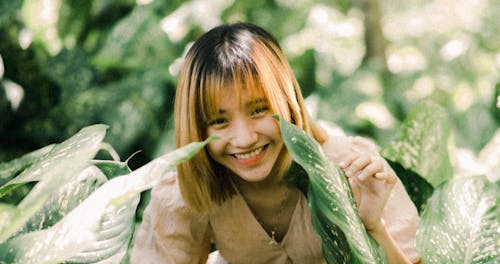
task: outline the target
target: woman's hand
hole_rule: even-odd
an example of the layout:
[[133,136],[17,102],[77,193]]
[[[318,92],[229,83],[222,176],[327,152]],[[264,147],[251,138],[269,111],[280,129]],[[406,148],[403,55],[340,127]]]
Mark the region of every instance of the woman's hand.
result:
[[[417,222],[408,221],[409,217],[413,214],[413,210],[407,210],[410,206],[414,206],[404,190],[404,188],[395,173],[386,161],[379,155],[376,146],[366,139],[358,137],[337,137],[331,136],[323,144],[323,149],[325,153],[331,160],[339,165],[345,172],[351,186],[357,204],[360,217],[365,227],[370,234],[384,250],[388,263],[411,263],[408,258],[399,246],[382,219],[382,215],[385,207],[389,206],[392,211],[386,220],[388,225],[395,224],[401,226],[403,222],[409,225],[404,228],[406,233],[402,236],[409,234],[414,237]],[[395,216],[401,214],[407,214],[405,217],[401,218],[402,222],[395,223]],[[387,204],[389,198],[395,190],[398,200],[391,199],[390,203]],[[418,216],[415,207],[414,214],[418,220]],[[414,259],[418,260],[418,256]]]
[[326,154],[344,170],[351,186],[357,204],[360,217],[368,232],[377,232],[381,228],[385,228],[381,217],[384,207],[397,180],[397,176],[384,159],[378,153],[374,147],[365,139],[355,137],[349,138],[348,142],[335,142],[335,148],[328,148],[336,152]]
[[350,184],[357,203],[360,217],[366,228],[369,232],[375,231],[382,228],[381,216],[385,205],[393,187],[397,180],[395,173],[389,167],[384,159],[377,155],[371,155],[368,153],[354,149],[339,163],[341,167],[345,172]]

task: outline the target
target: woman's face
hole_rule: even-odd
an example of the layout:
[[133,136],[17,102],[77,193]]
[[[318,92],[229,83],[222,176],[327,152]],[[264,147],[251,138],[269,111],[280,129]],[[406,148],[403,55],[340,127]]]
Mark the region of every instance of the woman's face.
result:
[[273,118],[268,101],[262,92],[255,92],[251,95],[248,91],[241,92],[241,100],[238,100],[233,93],[224,93],[219,100],[219,105],[218,112],[208,120],[207,132],[208,136],[217,136],[221,139],[210,142],[208,146],[209,155],[216,161],[246,181],[251,182],[258,182],[267,178],[272,170],[283,147],[283,144],[278,124]]

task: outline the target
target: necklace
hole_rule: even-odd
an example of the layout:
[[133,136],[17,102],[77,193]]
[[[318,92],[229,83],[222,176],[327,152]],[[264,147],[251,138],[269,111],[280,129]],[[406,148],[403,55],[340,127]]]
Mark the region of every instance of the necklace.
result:
[[280,244],[276,241],[276,233],[277,227],[280,221],[282,213],[283,213],[285,203],[287,199],[288,193],[288,188],[285,188],[285,192],[279,208],[275,223],[275,225],[270,227],[266,226],[257,215],[253,211],[249,205],[249,207],[253,213],[256,219],[266,232],[271,235],[271,240],[267,243],[270,245],[276,245]]

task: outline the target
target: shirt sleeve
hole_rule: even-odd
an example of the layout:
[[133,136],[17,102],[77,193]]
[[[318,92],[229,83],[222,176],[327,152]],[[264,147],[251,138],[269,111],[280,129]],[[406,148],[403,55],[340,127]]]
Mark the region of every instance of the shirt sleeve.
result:
[[210,245],[208,230],[208,217],[194,212],[186,206],[179,189],[176,176],[174,175],[152,189],[150,201],[144,212],[142,222],[136,234],[130,260],[131,264],[138,263],[173,263],[177,264],[190,263],[205,263],[208,256]]
[[[392,237],[398,246],[412,263],[418,263],[420,260],[420,256],[415,247],[416,241],[416,233],[419,222],[419,216],[416,207],[410,198],[399,178],[388,199],[383,212],[382,217]],[[347,149],[352,148],[360,148],[375,155],[380,155],[377,146],[372,142],[367,139],[360,137],[344,137],[330,136],[322,146],[327,156],[334,161],[339,159],[340,156],[345,154]]]
[[419,222],[419,216],[416,207],[411,200],[399,178],[398,181],[394,187],[384,209],[382,217],[385,222],[389,232],[400,248],[412,263],[416,263],[420,260],[420,256],[415,247],[416,243],[416,233]]

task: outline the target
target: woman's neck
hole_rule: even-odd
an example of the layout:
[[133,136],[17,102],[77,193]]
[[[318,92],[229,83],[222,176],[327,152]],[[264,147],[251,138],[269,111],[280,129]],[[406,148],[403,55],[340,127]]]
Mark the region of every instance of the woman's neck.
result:
[[298,197],[299,191],[284,180],[279,181],[270,177],[263,181],[257,182],[248,182],[236,176],[234,182],[241,196],[254,216],[271,238],[272,241],[281,241],[288,229],[290,222]]

